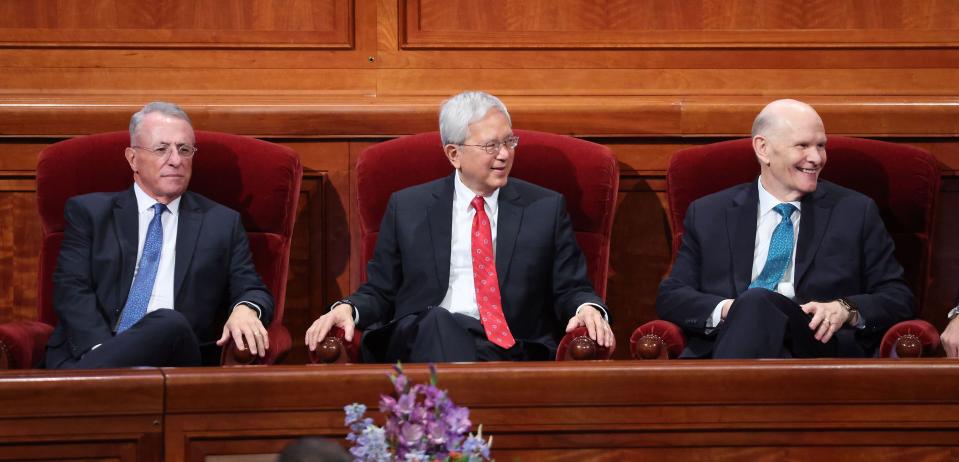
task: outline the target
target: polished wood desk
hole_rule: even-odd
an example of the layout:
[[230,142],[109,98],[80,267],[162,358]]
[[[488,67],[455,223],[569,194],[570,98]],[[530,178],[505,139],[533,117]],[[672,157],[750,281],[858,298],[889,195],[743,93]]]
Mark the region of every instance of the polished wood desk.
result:
[[[469,406],[474,424],[483,423],[485,433],[494,435],[493,456],[498,460],[764,460],[959,460],[959,361],[926,359],[906,361],[861,360],[721,361],[448,364],[439,366],[439,383],[459,405]],[[379,395],[390,391],[387,365],[321,365],[86,372],[80,373],[36,372],[0,375],[0,460],[83,458],[130,460],[267,460],[292,439],[310,434],[341,440],[345,434],[342,405],[357,401],[376,407]],[[425,366],[406,366],[414,381],[426,380]]]

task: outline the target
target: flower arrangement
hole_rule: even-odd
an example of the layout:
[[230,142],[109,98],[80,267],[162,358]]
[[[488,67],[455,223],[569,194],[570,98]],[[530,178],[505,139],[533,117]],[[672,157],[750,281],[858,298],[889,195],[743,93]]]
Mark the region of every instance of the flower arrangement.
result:
[[395,366],[396,374],[389,375],[394,388],[394,396],[381,395],[380,410],[387,417],[384,426],[373,425],[373,418],[364,417],[367,408],[364,404],[356,403],[345,406],[345,424],[351,429],[346,439],[354,444],[350,451],[356,461],[451,462],[478,462],[490,460],[489,453],[493,438],[483,441],[481,424],[476,435],[469,433],[471,425],[468,408],[456,406],[449,398],[446,391],[437,388],[437,375],[435,366],[430,364],[430,384],[410,384],[402,369],[401,364]]

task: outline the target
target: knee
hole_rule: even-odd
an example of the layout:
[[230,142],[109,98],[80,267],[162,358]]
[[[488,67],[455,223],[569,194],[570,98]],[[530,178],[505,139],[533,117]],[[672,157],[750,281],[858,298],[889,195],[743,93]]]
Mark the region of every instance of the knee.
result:
[[738,296],[733,302],[732,309],[742,312],[745,311],[760,310],[769,307],[772,303],[772,298],[780,295],[765,288],[753,288],[747,290]]
[[192,333],[192,327],[188,319],[182,313],[172,309],[159,309],[147,315],[150,320],[151,324],[157,324],[157,328],[174,333]]
[[423,325],[424,324],[429,323],[444,324],[448,322],[453,322],[453,316],[451,312],[441,307],[430,307],[419,319],[419,324]]

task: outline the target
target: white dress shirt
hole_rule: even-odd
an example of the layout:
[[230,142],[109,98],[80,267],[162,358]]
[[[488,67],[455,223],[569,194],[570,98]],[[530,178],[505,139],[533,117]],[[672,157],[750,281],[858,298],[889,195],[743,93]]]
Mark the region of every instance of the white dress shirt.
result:
[[[452,313],[461,313],[479,320],[479,314],[474,285],[471,246],[471,234],[472,222],[476,212],[470,203],[476,195],[462,181],[459,170],[455,171],[452,222],[450,276],[448,289],[440,305]],[[495,258],[497,232],[498,204],[499,188],[489,196],[484,198],[485,210],[490,222],[493,252]]]
[[[174,309],[174,273],[175,255],[180,201],[182,197],[178,197],[166,205],[167,210],[162,213],[161,218],[163,233],[163,242],[156,277],[146,312],[148,313],[161,309]],[[139,267],[147,232],[155,213],[153,207],[158,202],[146,193],[134,182],[134,190],[136,197],[139,223],[136,267],[134,277],[139,273]]]

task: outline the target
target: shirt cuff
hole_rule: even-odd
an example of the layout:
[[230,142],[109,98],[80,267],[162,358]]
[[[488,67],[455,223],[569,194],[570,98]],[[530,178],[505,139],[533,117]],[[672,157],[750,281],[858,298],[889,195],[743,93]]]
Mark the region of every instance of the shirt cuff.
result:
[[593,303],[588,302],[582,304],[576,309],[575,314],[578,315],[582,309],[586,306],[590,306],[595,308],[600,311],[608,325],[609,321],[608,314],[605,308],[600,305]]
[[722,321],[722,309],[725,302],[730,300],[728,299],[724,299],[718,303],[706,321],[705,329],[707,334],[713,329],[719,325]]
[[252,309],[256,311],[258,319],[262,319],[262,310],[260,306],[255,303],[248,301],[241,301],[234,305],[233,309],[241,305],[245,305]]

